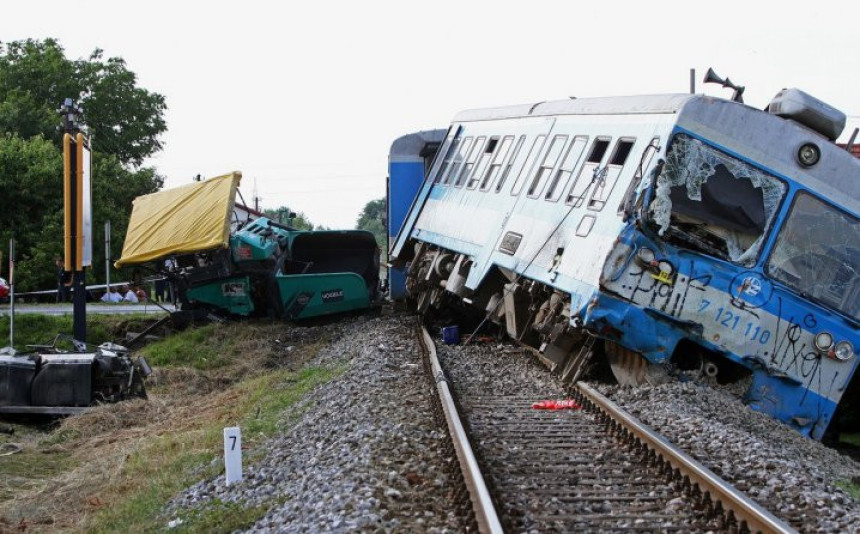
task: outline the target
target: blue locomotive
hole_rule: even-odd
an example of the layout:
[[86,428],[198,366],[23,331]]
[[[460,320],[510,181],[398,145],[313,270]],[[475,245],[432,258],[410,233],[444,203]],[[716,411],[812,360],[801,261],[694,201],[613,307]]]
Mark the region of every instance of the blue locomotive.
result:
[[[434,157],[445,136],[445,130],[437,129],[404,135],[393,142],[389,152],[389,171],[386,187],[386,224],[389,243],[393,243],[405,220],[428,171]],[[389,297],[394,300],[403,300],[406,296],[406,278],[402,268],[389,267],[388,272]]]
[[782,90],[763,111],[737,101],[692,94],[575,99],[461,112],[454,118],[390,248],[391,263],[406,270],[406,289],[420,311],[453,304],[469,306],[535,352],[548,365],[572,381],[597,362],[608,363],[620,384],[658,383],[672,370],[698,371],[720,382],[747,381],[746,402],[819,440],[841,406],[854,402],[860,318],[860,161],[834,143],[844,127],[846,115],[801,90]]

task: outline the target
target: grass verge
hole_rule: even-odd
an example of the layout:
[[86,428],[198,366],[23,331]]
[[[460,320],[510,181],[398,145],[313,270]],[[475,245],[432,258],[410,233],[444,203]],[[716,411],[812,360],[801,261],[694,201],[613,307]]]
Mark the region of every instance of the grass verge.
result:
[[[289,425],[300,412],[302,399],[313,388],[345,372],[342,368],[307,367],[307,362],[324,345],[326,333],[323,328],[307,328],[264,322],[246,322],[238,324],[223,324],[185,331],[144,349],[149,362],[158,361],[149,389],[151,398],[97,407],[40,432],[21,426],[33,434],[25,442],[21,453],[0,460],[0,531],[24,526],[27,532],[148,532],[166,529],[169,518],[159,516],[171,497],[197,481],[221,473],[222,429],[226,426],[241,426],[248,464],[267,437]],[[182,518],[181,532],[229,532],[250,525],[265,513],[266,507],[246,508],[235,504],[214,501],[201,510]]]
[[[27,351],[27,345],[42,345],[49,344],[59,334],[64,334],[70,338],[73,331],[73,320],[72,315],[42,315],[29,313],[15,316],[15,340],[14,347],[20,351]],[[87,316],[86,326],[87,330],[87,339],[96,345],[100,344],[106,341],[117,341],[121,342],[126,330],[136,328],[140,331],[148,324],[155,320],[153,314],[141,314],[109,315],[91,314]],[[7,319],[0,321],[0,346],[8,345],[10,325]],[[62,341],[61,347],[70,350],[72,346],[70,340]]]
[[843,480],[835,481],[835,485],[839,487],[849,494],[852,498],[856,500],[860,500],[860,481],[855,482]]

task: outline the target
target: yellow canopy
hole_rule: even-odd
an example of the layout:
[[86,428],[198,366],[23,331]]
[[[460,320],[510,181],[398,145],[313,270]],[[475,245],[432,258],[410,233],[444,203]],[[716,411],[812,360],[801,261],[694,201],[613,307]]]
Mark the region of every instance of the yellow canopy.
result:
[[229,174],[209,179],[205,181],[141,196],[135,199],[121,258],[114,265],[118,267],[155,260],[172,254],[193,252],[229,246],[230,218],[234,208],[235,194],[241,178],[241,172],[234,172]]

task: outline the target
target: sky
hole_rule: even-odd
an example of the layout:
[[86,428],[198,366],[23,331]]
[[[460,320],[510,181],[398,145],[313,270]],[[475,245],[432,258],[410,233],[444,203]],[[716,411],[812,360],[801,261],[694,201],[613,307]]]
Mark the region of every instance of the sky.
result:
[[310,2],[158,0],[128,2],[83,0],[76,3],[32,0],[5,3],[0,11],[0,40],[57,38],[70,58],[87,57],[96,47],[125,60],[142,87],[166,96],[168,130],[162,137],[164,149],[146,162],[164,176],[166,188],[187,184],[197,173],[209,178],[239,169],[244,174],[240,190],[249,205],[257,195],[262,209],[286,206],[304,213],[314,224],[351,229],[367,201],[384,197],[388,150],[396,137],[420,130],[445,128],[458,111],[577,97],[689,92],[691,69],[696,69],[697,92],[730,98],[731,90],[700,83],[709,67],[745,88],[745,102],[762,109],[782,87],[798,87],[857,119],[860,115],[859,1],[736,1],[706,2],[613,0],[608,2],[475,0],[395,1],[314,1]]

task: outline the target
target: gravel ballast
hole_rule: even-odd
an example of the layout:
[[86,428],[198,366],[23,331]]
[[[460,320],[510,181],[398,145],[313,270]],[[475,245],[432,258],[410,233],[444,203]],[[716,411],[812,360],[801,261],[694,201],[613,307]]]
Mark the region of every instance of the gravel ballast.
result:
[[803,436],[767,415],[748,408],[733,393],[732,389],[724,390],[700,383],[673,381],[663,385],[637,388],[596,385],[601,392],[773,513],[803,532],[857,532],[860,527],[860,504],[836,485],[836,481],[849,481],[860,475],[860,464],[830,448]]
[[[448,474],[454,458],[445,452],[447,438],[433,418],[428,395],[431,391],[423,372],[413,316],[397,314],[347,319],[332,327],[332,340],[309,365],[345,368],[342,376],[314,390],[297,410],[304,410],[298,421],[264,444],[265,458],[245,468],[245,481],[227,488],[222,476],[200,482],[176,497],[165,512],[165,520],[180,520],[215,499],[251,506],[269,506],[268,512],[248,530],[254,532],[461,532],[465,528],[454,498],[455,481]],[[604,394],[784,520],[803,532],[855,532],[860,528],[860,504],[835,484],[860,477],[860,464],[743,405],[731,389],[717,389],[689,380],[651,387],[631,388],[593,384]],[[560,383],[532,361],[522,369],[515,365],[493,375],[502,378],[471,380],[472,387],[518,391],[517,381],[504,378],[507,374],[528,376],[536,385],[529,393],[563,397]],[[441,348],[440,358],[455,358],[466,351],[518,351],[514,346],[492,345]],[[491,376],[477,364],[475,373]]]
[[399,532],[458,532],[462,530],[452,499],[452,487],[448,475],[448,462],[455,461],[444,453],[445,434],[434,421],[427,395],[428,389],[415,334],[415,317],[385,316],[372,318],[361,317],[341,323],[334,338],[309,365],[347,368],[340,377],[314,390],[309,396],[304,413],[295,425],[265,444],[265,459],[246,468],[244,481],[226,487],[223,476],[196,484],[172,501],[166,515],[172,521],[180,520],[190,510],[201,508],[215,498],[225,502],[239,502],[246,506],[272,505],[268,512],[248,532],[345,532],[359,530]]

